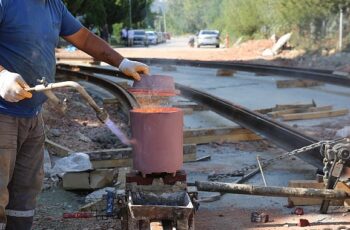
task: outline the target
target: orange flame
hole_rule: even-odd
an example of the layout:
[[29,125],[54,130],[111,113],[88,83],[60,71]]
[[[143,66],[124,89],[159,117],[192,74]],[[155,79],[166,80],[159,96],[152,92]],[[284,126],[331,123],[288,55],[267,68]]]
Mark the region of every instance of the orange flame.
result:
[[131,110],[131,112],[140,113],[171,113],[181,111],[181,109],[173,107],[159,107],[157,108],[139,108]]

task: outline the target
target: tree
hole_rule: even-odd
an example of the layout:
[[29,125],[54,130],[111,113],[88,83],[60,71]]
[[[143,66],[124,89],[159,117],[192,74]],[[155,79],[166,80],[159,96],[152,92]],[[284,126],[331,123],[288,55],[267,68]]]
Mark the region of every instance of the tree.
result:
[[[124,25],[128,25],[129,19],[129,0],[63,0],[73,15],[80,16],[84,17],[84,25],[89,28],[97,28],[100,32],[107,27],[110,32],[114,23],[123,23]],[[133,26],[137,27],[145,25],[145,19],[148,14],[147,14],[150,10],[150,6],[153,2],[153,0],[131,0],[132,18]]]

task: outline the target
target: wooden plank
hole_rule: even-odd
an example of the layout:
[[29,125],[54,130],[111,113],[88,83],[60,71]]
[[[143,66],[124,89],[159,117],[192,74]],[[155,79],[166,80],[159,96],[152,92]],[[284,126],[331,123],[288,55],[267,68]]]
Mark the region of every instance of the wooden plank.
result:
[[295,80],[280,80],[276,81],[277,88],[304,88],[318,86],[324,85],[324,83],[322,82],[317,81],[313,80],[297,79]]
[[45,141],[45,145],[49,152],[52,154],[62,157],[68,156],[69,154],[73,152],[72,150],[57,143],[50,140],[46,138]]
[[235,70],[229,69],[218,69],[216,73],[216,76],[224,76],[229,77],[233,76],[236,72]]
[[[90,156],[90,160],[92,164],[94,169],[114,168],[127,167],[131,167],[132,165],[132,149],[130,148],[125,148],[121,149],[117,149],[105,150],[86,152],[84,152]],[[183,146],[184,162],[196,160],[196,152],[197,150],[196,145],[192,144],[186,144]]]
[[[324,188],[324,183],[322,182],[318,182],[315,180],[292,180],[290,181],[289,182],[289,187],[302,188],[311,188],[320,189]],[[291,202],[296,206],[309,205],[319,205],[322,203],[322,199],[314,198],[309,198],[293,197],[289,197],[288,199],[288,203],[292,203]]]
[[348,114],[350,110],[346,109],[338,109],[340,110],[327,111],[313,112],[303,113],[289,114],[285,114],[281,115],[282,120],[284,121],[299,120],[314,119],[330,117],[342,116]]
[[[325,187],[324,183],[322,182],[318,182],[315,180],[292,180],[290,181],[289,182],[289,187],[300,188],[307,188],[324,189]],[[300,206],[317,205],[321,205],[323,199],[313,198],[292,197],[288,197],[288,202],[292,202],[295,206]],[[340,200],[333,200],[331,203],[332,206],[341,206],[350,204],[350,199],[348,199],[344,201]],[[350,192],[350,189],[344,183],[340,182],[336,186],[335,190],[339,190],[347,192]]]
[[194,104],[173,104],[172,106],[177,108],[186,109],[191,109],[193,111],[203,111],[208,110],[204,105]]
[[278,110],[282,110],[296,108],[305,108],[316,107],[316,104],[313,100],[312,103],[308,103],[294,104],[276,104],[275,109]]
[[329,105],[327,106],[317,107],[301,108],[297,108],[281,110],[267,113],[267,115],[273,118],[277,118],[284,114],[302,113],[307,112],[313,112],[324,111],[328,111],[333,109],[333,106]]
[[188,162],[195,161],[197,157],[197,154],[195,153],[191,154],[185,154],[184,157],[183,161],[186,162]]
[[254,111],[262,114],[266,114],[272,112],[284,110],[291,109],[296,109],[301,108],[299,109],[305,108],[316,107],[316,105],[314,101],[310,104],[311,103],[297,104],[278,104],[274,107],[273,108],[259,109]]
[[129,159],[123,159],[115,160],[117,159],[105,160],[97,160],[91,161],[92,165],[94,169],[114,168],[127,167],[132,167],[132,163],[133,163],[131,158],[127,158]]
[[233,127],[229,128],[225,128],[205,129],[200,129],[184,130],[184,144],[201,144],[213,142],[229,142],[246,141],[261,140],[262,138],[251,131],[243,128],[237,127]]
[[[344,192],[350,193],[350,190],[349,185],[348,187],[345,183],[341,182],[338,182],[336,188],[336,189],[346,191]],[[345,199],[343,205],[346,207],[350,207],[350,199]]]
[[120,104],[120,101],[116,98],[104,98],[103,100],[103,104],[106,105],[111,105],[109,104],[118,105]]
[[131,172],[131,167],[123,167],[118,169],[118,180],[117,178],[118,183],[121,183],[118,186],[119,189],[125,189],[126,183],[126,174]]
[[183,110],[184,115],[189,115],[193,114],[193,109],[191,108],[181,108],[182,112]]

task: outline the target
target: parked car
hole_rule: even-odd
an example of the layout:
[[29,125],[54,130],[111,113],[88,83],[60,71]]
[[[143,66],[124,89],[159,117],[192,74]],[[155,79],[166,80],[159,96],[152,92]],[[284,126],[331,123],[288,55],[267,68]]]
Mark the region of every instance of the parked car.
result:
[[153,31],[146,31],[146,34],[148,38],[148,43],[154,45],[155,45],[159,42],[157,42],[157,38],[158,38],[156,33]]
[[220,46],[220,34],[218,30],[200,30],[200,31],[197,36],[197,47],[199,48],[202,46],[209,45],[213,45],[217,48],[221,47]]
[[145,30],[141,30],[139,28],[138,30],[134,30],[133,46],[134,45],[142,45],[147,47],[149,45],[148,40],[147,34],[146,34]]

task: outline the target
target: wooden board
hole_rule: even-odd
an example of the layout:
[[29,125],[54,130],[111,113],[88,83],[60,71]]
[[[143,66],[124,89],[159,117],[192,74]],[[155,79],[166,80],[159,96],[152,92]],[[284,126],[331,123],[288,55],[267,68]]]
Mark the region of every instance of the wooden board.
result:
[[277,88],[302,88],[318,86],[323,85],[325,84],[322,82],[312,80],[298,79],[296,80],[280,80],[276,81]]
[[299,120],[314,119],[330,117],[342,116],[348,114],[350,110],[346,109],[338,109],[340,110],[326,111],[312,112],[304,113],[286,114],[281,115],[282,120],[284,121]]
[[111,105],[109,104],[118,105],[120,104],[120,101],[116,98],[104,98],[103,100],[103,104],[106,105]]
[[215,142],[231,142],[246,141],[250,141],[261,140],[262,138],[250,130],[239,127],[233,127],[229,128],[225,128],[205,129],[200,129],[184,130],[184,144],[201,144]]
[[300,108],[287,109],[283,110],[275,111],[267,113],[267,115],[273,118],[277,118],[284,114],[289,114],[300,113],[311,112],[328,111],[332,110],[333,108],[333,106],[329,105],[327,106],[316,107]]
[[[131,167],[132,165],[132,149],[130,148],[124,148],[122,149],[115,149],[105,150],[86,152],[85,153],[89,155],[91,163],[92,163],[94,169],[114,168],[127,167]],[[192,144],[186,144],[183,148],[184,158],[184,162],[196,160],[196,152],[197,150],[196,145]]]
[[62,157],[67,156],[74,151],[72,151],[72,150],[59,144],[52,141],[46,138],[45,141],[45,146],[51,154],[53,154]]
[[312,103],[294,104],[277,104],[275,107],[271,108],[262,109],[254,110],[257,112],[262,114],[266,114],[270,112],[279,111],[290,109],[300,109],[305,108],[316,107],[316,103],[313,101]]
[[216,76],[224,76],[229,77],[233,76],[236,72],[235,70],[229,69],[218,69],[216,73]]

